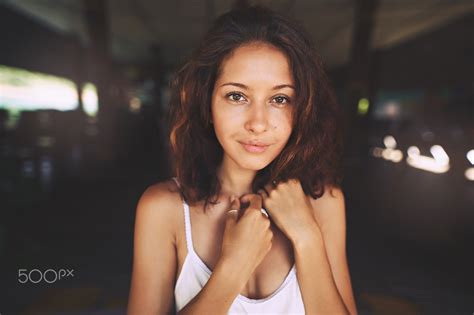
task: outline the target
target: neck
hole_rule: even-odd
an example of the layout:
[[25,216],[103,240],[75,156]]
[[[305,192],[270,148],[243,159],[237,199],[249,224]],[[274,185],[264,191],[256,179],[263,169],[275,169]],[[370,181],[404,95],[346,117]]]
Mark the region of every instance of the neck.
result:
[[247,170],[239,168],[233,163],[231,165],[224,159],[217,171],[217,175],[219,179],[221,186],[221,195],[225,196],[225,197],[233,195],[237,197],[241,197],[245,194],[252,193],[252,182],[257,172],[252,170]]

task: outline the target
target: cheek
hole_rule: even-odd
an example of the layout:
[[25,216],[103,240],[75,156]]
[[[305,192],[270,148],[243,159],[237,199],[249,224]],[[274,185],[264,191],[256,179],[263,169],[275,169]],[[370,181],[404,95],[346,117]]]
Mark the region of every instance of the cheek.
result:
[[214,130],[216,135],[220,142],[227,140],[224,136],[231,135],[236,129],[240,122],[239,120],[239,116],[229,111],[215,109],[216,107],[214,106],[211,113],[213,122]]
[[227,110],[215,110],[212,115],[214,123],[221,125],[231,124],[236,120],[238,119],[239,115],[237,115],[231,111]]
[[287,112],[280,112],[276,114],[275,114],[272,120],[272,126],[275,132],[277,132],[279,136],[283,138],[285,137],[289,137],[292,131],[292,122],[291,113]]
[[217,96],[213,96],[212,100],[211,109],[211,116],[213,120],[214,123],[218,123],[222,121],[227,119],[229,115],[228,110],[225,110],[225,104],[223,104],[217,100]]

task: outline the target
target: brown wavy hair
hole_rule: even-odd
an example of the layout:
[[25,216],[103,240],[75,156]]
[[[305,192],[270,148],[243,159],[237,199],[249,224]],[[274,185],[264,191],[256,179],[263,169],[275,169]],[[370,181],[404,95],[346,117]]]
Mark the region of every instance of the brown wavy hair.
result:
[[211,97],[222,61],[237,48],[248,43],[260,42],[274,46],[287,56],[295,83],[296,98],[292,113],[293,121],[292,132],[286,145],[280,154],[268,165],[258,172],[252,183],[254,193],[267,183],[298,179],[303,187],[305,194],[317,198],[323,194],[326,186],[339,186],[341,181],[340,164],[342,149],[342,134],[339,124],[341,113],[334,94],[330,86],[320,58],[315,49],[306,30],[297,22],[261,6],[230,11],[217,18],[189,60],[176,74],[172,82],[172,95],[169,114],[171,154],[183,198],[189,203],[205,200],[205,208],[209,203],[216,204],[221,187],[217,175],[217,169],[222,160],[223,150],[216,137],[211,120]]

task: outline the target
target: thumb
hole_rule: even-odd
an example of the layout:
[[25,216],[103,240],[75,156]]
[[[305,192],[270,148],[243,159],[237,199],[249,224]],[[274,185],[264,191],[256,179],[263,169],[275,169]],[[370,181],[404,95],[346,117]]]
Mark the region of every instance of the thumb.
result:
[[231,196],[230,201],[231,201],[230,204],[229,209],[227,213],[227,218],[226,220],[228,225],[229,223],[229,221],[233,223],[235,223],[237,220],[239,216],[240,208],[240,203],[239,199],[233,196]]
[[236,196],[231,196],[230,199],[230,203],[229,210],[233,210],[234,209],[239,210],[238,212],[240,212],[240,201],[239,198],[234,197]]

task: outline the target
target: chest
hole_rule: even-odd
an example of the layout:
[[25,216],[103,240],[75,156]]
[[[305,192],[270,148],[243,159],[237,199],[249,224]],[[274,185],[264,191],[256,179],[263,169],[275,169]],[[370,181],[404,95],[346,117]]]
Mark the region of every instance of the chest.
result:
[[[272,223],[273,238],[271,250],[253,272],[240,294],[252,299],[258,299],[266,297],[270,295],[278,289],[288,274],[294,263],[293,250],[290,242],[282,232]],[[224,228],[224,216],[209,216],[190,206],[191,235],[191,239],[194,250],[206,266],[212,271],[219,260]],[[184,224],[179,229],[177,236],[178,265],[176,277],[179,276],[187,254],[186,239]]]

